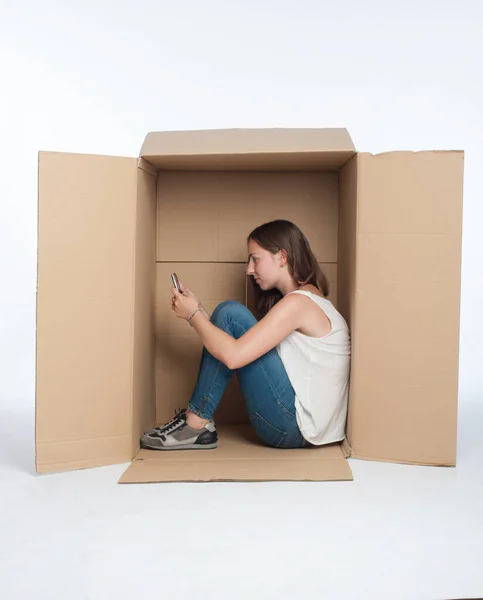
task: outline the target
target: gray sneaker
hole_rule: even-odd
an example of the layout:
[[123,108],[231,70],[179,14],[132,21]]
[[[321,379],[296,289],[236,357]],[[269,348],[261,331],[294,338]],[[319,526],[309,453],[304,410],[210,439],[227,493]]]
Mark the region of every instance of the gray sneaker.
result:
[[206,424],[204,428],[200,429],[194,429],[187,425],[186,412],[186,408],[175,414],[174,419],[165,425],[153,429],[145,433],[141,439],[141,447],[154,450],[171,450],[194,449],[213,449],[217,447],[217,435],[215,424],[211,421]]
[[184,409],[175,409],[175,416],[172,420],[165,424],[161,426],[157,426],[147,430],[144,432],[143,437],[148,434],[151,434],[157,432],[162,432],[168,429],[180,418],[186,419],[187,409],[183,408]]

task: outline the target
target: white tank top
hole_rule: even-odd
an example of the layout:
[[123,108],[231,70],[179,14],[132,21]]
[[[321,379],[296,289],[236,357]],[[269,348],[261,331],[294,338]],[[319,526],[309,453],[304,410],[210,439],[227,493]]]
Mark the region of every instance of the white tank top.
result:
[[304,438],[314,445],[321,445],[344,440],[347,411],[351,352],[349,330],[345,320],[329,300],[306,290],[297,290],[289,293],[300,293],[310,298],[324,311],[331,323],[331,331],[323,338],[314,338],[295,331],[289,334],[276,348],[295,392],[295,403],[297,423]]

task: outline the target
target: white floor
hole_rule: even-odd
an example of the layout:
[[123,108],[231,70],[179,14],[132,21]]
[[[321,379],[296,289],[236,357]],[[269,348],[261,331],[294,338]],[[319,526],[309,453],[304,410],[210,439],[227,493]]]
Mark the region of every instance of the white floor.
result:
[[9,600],[48,599],[90,600],[147,598],[174,599],[320,598],[337,599],[438,599],[483,597],[483,404],[463,398],[460,403],[458,468],[454,469],[406,466],[351,460],[355,482],[319,483],[239,483],[117,485],[125,465],[44,476],[34,474],[33,409],[16,407],[12,401],[0,401],[0,598]]

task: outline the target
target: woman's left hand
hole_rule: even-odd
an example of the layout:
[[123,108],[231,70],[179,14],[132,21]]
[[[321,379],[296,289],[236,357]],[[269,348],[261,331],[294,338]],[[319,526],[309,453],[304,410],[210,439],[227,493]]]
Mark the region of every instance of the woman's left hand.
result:
[[172,288],[171,291],[173,295],[172,300],[172,309],[175,313],[176,317],[187,320],[191,315],[199,306],[199,302],[197,298],[193,293],[186,289],[183,289],[183,292],[178,292],[176,288]]

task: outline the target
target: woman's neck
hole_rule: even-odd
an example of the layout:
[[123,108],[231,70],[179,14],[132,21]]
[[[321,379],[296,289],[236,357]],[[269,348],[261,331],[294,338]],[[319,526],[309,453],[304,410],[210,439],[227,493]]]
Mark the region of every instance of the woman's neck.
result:
[[293,281],[294,280],[289,280],[285,282],[280,282],[280,283],[277,289],[280,291],[283,296],[287,295],[287,294],[296,290],[300,289],[306,286],[301,286]]

